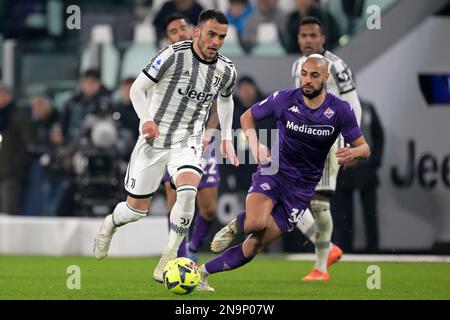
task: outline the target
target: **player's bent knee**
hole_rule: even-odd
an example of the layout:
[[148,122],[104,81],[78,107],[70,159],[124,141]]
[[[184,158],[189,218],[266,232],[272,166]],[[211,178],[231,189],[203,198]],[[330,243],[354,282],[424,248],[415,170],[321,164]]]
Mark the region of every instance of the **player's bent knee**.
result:
[[196,167],[192,166],[181,166],[183,167],[178,168],[177,172],[172,176],[173,181],[175,181],[176,185],[179,186],[188,184],[197,186],[198,185],[203,174],[202,170]]
[[257,233],[262,231],[266,228],[266,224],[263,221],[259,220],[253,220],[246,217],[246,218],[244,222],[244,232],[247,234],[252,234]]
[[327,201],[318,200],[314,200],[312,201],[311,202],[311,210],[314,216],[317,228],[321,230],[329,228],[332,224],[332,219],[330,209],[330,203]]
[[126,204],[127,202],[128,206],[136,210],[141,211],[148,211],[149,205],[150,205],[151,197],[143,198],[136,198],[129,196],[127,198]]
[[193,216],[195,209],[195,201],[197,192],[197,188],[193,185],[185,184],[186,185],[182,185],[178,186],[176,192],[177,192],[177,196],[175,205],[179,211],[187,213],[192,213]]

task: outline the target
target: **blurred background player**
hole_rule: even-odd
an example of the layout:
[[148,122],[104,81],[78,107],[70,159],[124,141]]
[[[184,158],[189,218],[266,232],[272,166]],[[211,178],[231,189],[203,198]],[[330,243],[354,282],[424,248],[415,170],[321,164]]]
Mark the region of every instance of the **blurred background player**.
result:
[[11,214],[17,214],[19,209],[20,199],[23,194],[22,190],[27,169],[28,161],[27,150],[34,142],[35,133],[34,135],[32,124],[29,118],[16,105],[13,93],[8,86],[0,82],[0,212]]
[[59,125],[55,126],[52,131],[52,142],[59,146],[62,159],[62,165],[65,172],[61,198],[57,210],[60,214],[67,215],[74,215],[78,212],[74,196],[80,189],[76,181],[76,175],[72,161],[75,154],[81,149],[80,147],[92,126],[91,116],[102,114],[110,109],[111,93],[102,82],[99,69],[90,68],[83,73],[79,82],[79,88],[75,89],[71,97],[64,106],[61,112]]
[[167,18],[174,13],[180,13],[190,21],[195,23],[199,15],[204,8],[195,0],[171,0],[165,2],[157,14],[153,22],[156,29],[158,41],[166,37]]
[[192,26],[190,21],[186,17],[179,13],[174,13],[167,17],[165,28],[165,33],[168,45],[171,45],[181,41],[192,40],[193,34]]
[[[311,212],[308,208],[297,226],[306,237],[315,245],[316,261],[313,269],[310,274],[304,277],[303,281],[326,280],[327,268],[342,257],[342,250],[336,245],[331,243],[333,224],[330,206],[331,199],[334,195],[339,168],[335,154],[335,150],[345,146],[341,135],[331,149],[326,161],[323,175],[316,188],[316,192],[311,203]],[[310,54],[321,54],[328,60],[330,76],[326,82],[326,91],[335,95],[348,102],[353,109],[359,125],[361,117],[361,108],[351,71],[343,60],[324,48],[325,38],[321,23],[316,17],[306,17],[300,21],[298,32],[298,43],[304,55],[293,64],[292,75],[295,87],[300,87],[300,79],[301,65]]]
[[52,141],[52,130],[59,124],[59,112],[53,107],[51,98],[43,94],[39,94],[34,96],[31,102],[31,121],[33,125],[35,134],[35,141],[29,149],[31,160],[27,175],[27,182],[23,207],[23,214],[28,215],[39,215],[58,216],[57,210],[61,194],[64,175],[58,145]]
[[[217,208],[218,188],[220,184],[220,177],[218,167],[214,155],[209,149],[204,153],[203,166],[203,175],[200,181],[196,200],[199,211],[195,218],[192,234],[184,239],[178,250],[177,256],[182,257],[187,257],[195,261],[198,259],[197,252],[201,247],[210,230],[217,212]],[[169,45],[182,41],[192,39],[192,28],[188,20],[182,15],[178,13],[174,13],[168,17],[165,30],[167,39]],[[214,101],[207,121],[207,125],[202,147],[206,148],[211,143],[211,131],[217,128],[218,124],[217,105]],[[163,178],[164,186],[166,194],[166,200],[168,211],[168,217],[170,222],[170,212],[176,200],[176,193],[173,184],[170,180],[170,175],[166,172]]]
[[[244,233],[249,235],[242,244],[230,248],[217,257],[200,266],[201,280],[197,290],[214,292],[205,279],[210,274],[236,269],[251,261],[264,247],[279,238],[283,232],[289,232],[293,230],[310,204],[315,192],[315,188],[321,178],[327,156],[340,132],[352,146],[340,148],[335,152],[339,164],[345,166],[357,159],[369,157],[370,151],[356,120],[355,115],[348,103],[327,92],[324,87],[328,77],[328,60],[320,55],[314,55],[307,58],[301,65],[301,88],[277,91],[266,99],[252,106],[241,118],[242,127],[246,134],[253,155],[260,165],[253,175],[253,179],[246,202],[246,210],[216,234],[211,245],[213,251],[220,252],[230,245],[237,233]],[[279,152],[270,153],[269,149],[258,140],[255,129],[255,121],[269,117],[276,117],[279,131]],[[264,164],[274,160],[278,158],[279,167],[276,174],[267,174]],[[328,280],[329,276],[326,270],[323,274],[323,280]]]
[[322,28],[327,36],[325,40],[326,47],[332,49],[337,46],[341,33],[339,24],[334,17],[325,7],[321,6],[321,0],[294,0],[295,4],[295,10],[289,13],[287,19],[287,27],[286,25],[287,32],[286,51],[289,53],[299,53],[298,38],[298,27],[302,19],[308,16],[317,18],[322,24]]
[[378,222],[378,199],[377,192],[379,185],[379,178],[377,172],[381,165],[383,156],[384,140],[384,131],[379,117],[373,104],[360,98],[362,110],[361,128],[366,139],[371,148],[371,155],[370,159],[362,161],[358,161],[355,165],[344,170],[340,170],[337,181],[336,193],[332,202],[332,212],[335,225],[333,238],[341,247],[346,252],[353,252],[354,226],[353,228],[354,214],[354,200],[356,191],[358,191],[364,219],[364,225],[366,237],[366,246],[365,251],[369,253],[376,253],[379,247]]
[[[232,61],[218,53],[224,42],[228,27],[226,16],[218,10],[204,10],[198,18],[198,24],[194,30],[194,41],[189,40],[178,42],[161,50],[140,74],[131,87],[130,96],[134,107],[141,121],[140,126],[141,134],[132,153],[125,179],[125,188],[128,194],[127,201],[119,203],[111,214],[107,216],[95,239],[94,254],[99,260],[107,256],[113,235],[117,228],[131,222],[137,221],[147,215],[151,199],[158,188],[166,168],[176,186],[176,200],[170,214],[170,228],[168,242],[160,260],[153,273],[153,280],[163,282],[163,269],[168,262],[176,257],[178,248],[188,232],[194,216],[197,188],[203,173],[202,166],[202,142],[204,135],[204,127],[214,96],[218,97],[217,111],[221,129],[221,149],[223,157],[228,157],[233,165],[238,166],[238,160],[231,142],[232,136],[231,130],[233,113],[233,104],[232,95],[236,79],[236,71]],[[147,98],[147,94],[151,89],[151,97]]]

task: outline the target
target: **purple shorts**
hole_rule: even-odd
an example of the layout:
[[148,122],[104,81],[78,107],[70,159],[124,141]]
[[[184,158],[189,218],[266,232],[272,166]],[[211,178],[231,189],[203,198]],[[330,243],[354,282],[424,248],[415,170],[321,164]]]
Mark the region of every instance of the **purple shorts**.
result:
[[[216,187],[219,187],[220,183],[220,179],[219,168],[216,160],[214,156],[207,156],[207,153],[205,153],[205,156],[202,169],[203,169],[203,174],[198,187],[199,191],[201,189]],[[167,171],[161,180],[164,182],[168,182],[171,178]]]
[[271,199],[274,205],[272,216],[282,232],[288,232],[292,231],[300,220],[304,212],[309,206],[311,200],[314,194],[315,186],[308,185],[304,185],[299,186],[299,182],[285,179],[278,174],[272,175],[261,175],[259,167],[258,169],[252,176],[252,184],[247,193],[254,193],[254,192],[263,194]]

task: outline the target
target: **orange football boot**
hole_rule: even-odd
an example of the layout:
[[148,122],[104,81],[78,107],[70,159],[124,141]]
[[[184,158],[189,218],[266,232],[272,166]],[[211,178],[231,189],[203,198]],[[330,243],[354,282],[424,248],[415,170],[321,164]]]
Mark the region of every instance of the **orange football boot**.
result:
[[337,245],[333,244],[329,252],[327,262],[327,268],[330,268],[330,266],[339,261],[341,258],[343,254],[343,251]]
[[313,281],[328,281],[330,278],[329,274],[326,272],[322,272],[319,270],[315,268],[309,273],[309,274],[302,278],[302,281],[306,282]]

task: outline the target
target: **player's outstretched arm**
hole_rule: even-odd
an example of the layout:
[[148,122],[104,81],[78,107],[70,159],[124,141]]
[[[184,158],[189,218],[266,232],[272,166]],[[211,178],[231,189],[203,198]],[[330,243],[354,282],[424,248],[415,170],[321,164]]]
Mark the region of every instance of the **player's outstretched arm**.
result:
[[146,139],[159,136],[159,130],[158,125],[154,123],[149,111],[149,107],[147,104],[147,91],[151,89],[154,86],[155,82],[150,79],[142,72],[133,83],[130,90],[130,98],[132,102],[134,109],[141,121],[142,125],[140,129],[142,133]]
[[221,130],[221,139],[222,137],[221,150],[223,157],[228,157],[231,162],[234,166],[238,166],[239,162],[236,154],[234,148],[232,141],[232,125],[234,104],[231,95],[224,97],[220,93],[217,102],[217,112]]
[[344,168],[354,162],[354,160],[363,159],[367,159],[370,155],[370,148],[363,136],[361,136],[351,143],[351,148],[345,147],[346,148],[341,148],[336,151],[336,155],[338,159],[338,164],[344,166]]
[[244,112],[240,118],[241,126],[248,140],[250,149],[255,159],[257,164],[265,164],[271,161],[270,155],[270,151],[267,146],[260,143],[256,133],[255,122],[250,108]]

